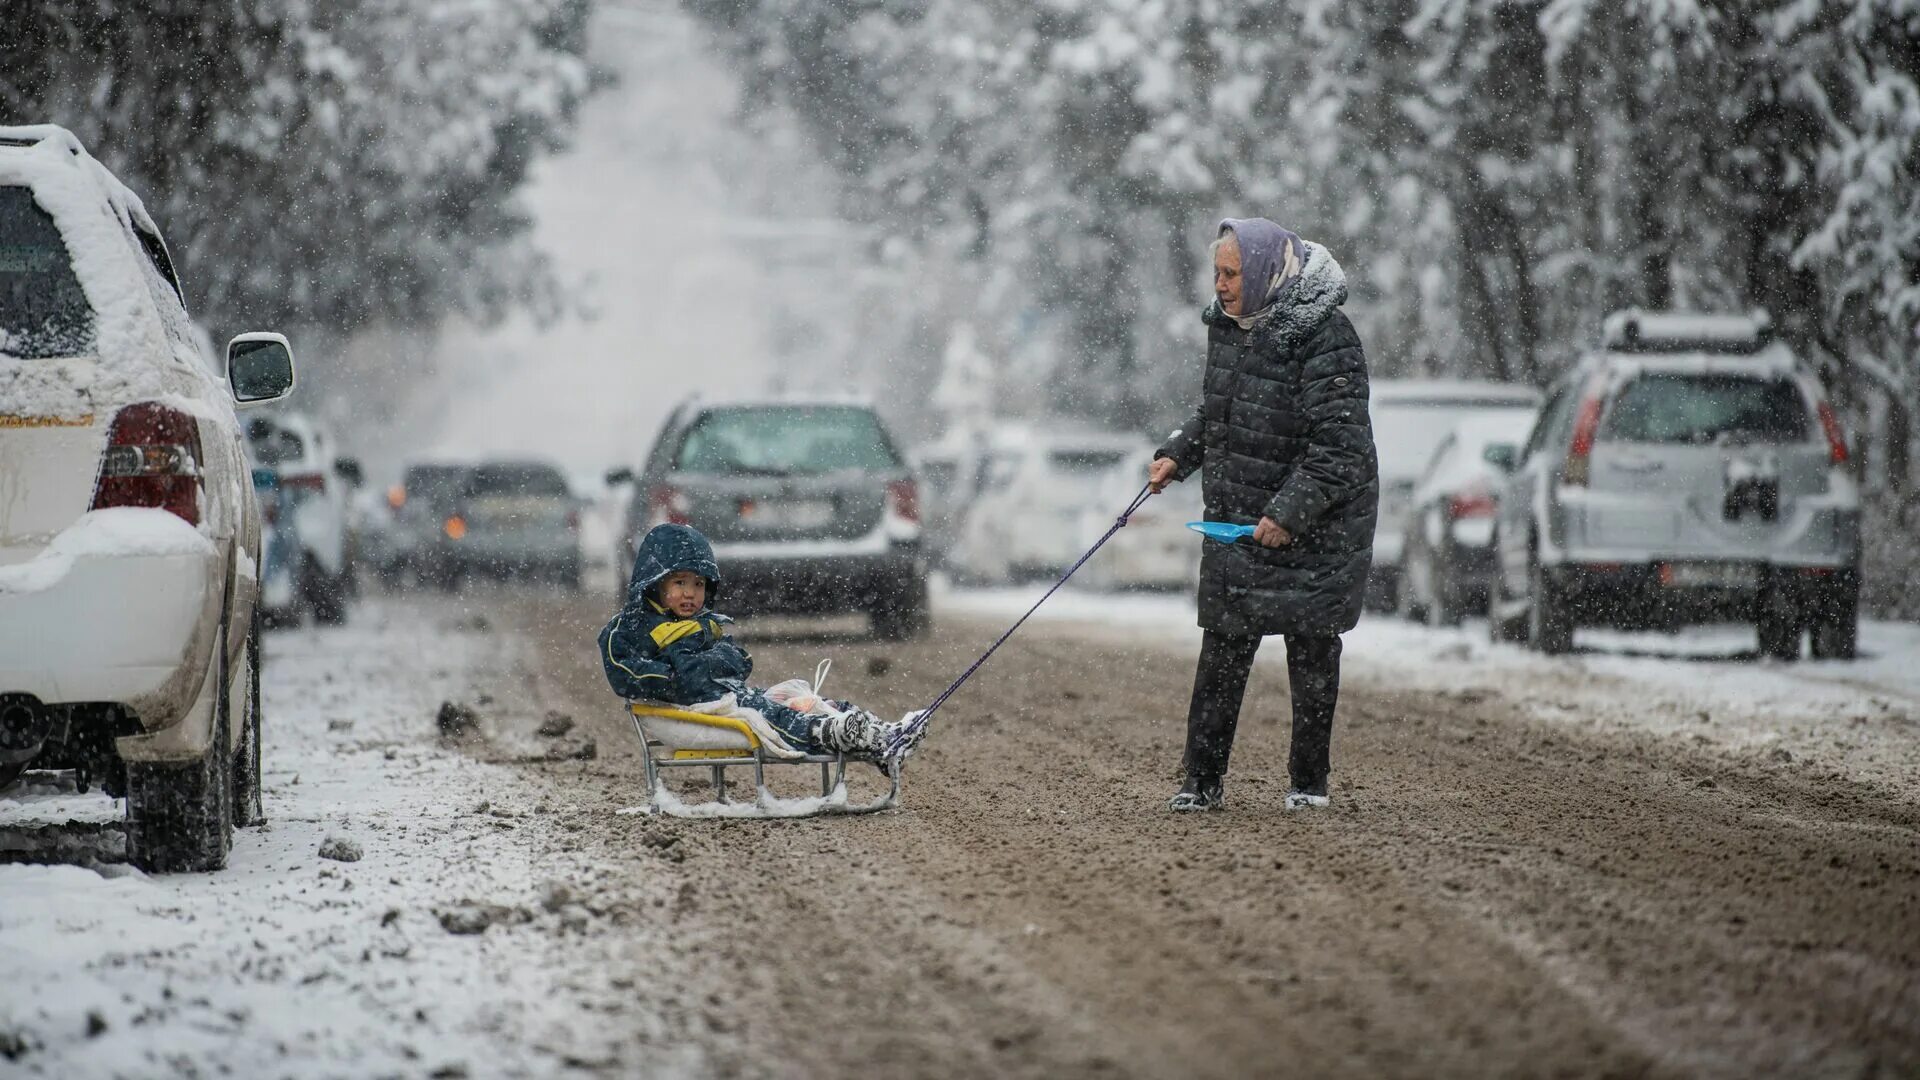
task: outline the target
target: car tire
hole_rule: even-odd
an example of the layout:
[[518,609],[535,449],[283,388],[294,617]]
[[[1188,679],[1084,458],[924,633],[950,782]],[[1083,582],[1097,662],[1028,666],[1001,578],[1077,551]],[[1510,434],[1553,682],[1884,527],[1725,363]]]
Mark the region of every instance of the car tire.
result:
[[1763,610],[1756,622],[1759,651],[1760,657],[1785,662],[1798,661],[1801,657],[1801,643],[1802,629],[1792,612]]
[[922,579],[917,582],[908,598],[896,603],[884,603],[870,611],[872,636],[878,640],[903,641],[917,639],[925,635],[930,625],[928,596],[926,582]]
[[225,629],[216,645],[215,720],[212,742],[200,760],[185,764],[131,763],[127,766],[126,833],[129,857],[142,869],[157,873],[214,871],[224,867],[230,847],[233,816],[233,789],[228,747],[230,716]]
[[302,604],[312,613],[316,622],[325,625],[342,625],[346,620],[345,580],[328,576],[316,559],[309,555],[303,563],[298,588]]
[[1560,655],[1571,651],[1574,628],[1574,622],[1566,603],[1541,566],[1536,553],[1529,565],[1529,603],[1527,619],[1527,642],[1533,650],[1546,655]]
[[1811,632],[1811,648],[1812,658],[1818,660],[1852,660],[1857,658],[1858,616],[1844,620],[1815,623]]
[[1448,579],[1443,563],[1433,561],[1429,574],[1431,596],[1423,608],[1427,625],[1437,628],[1459,627],[1464,617],[1463,605],[1458,598],[1458,592]]
[[1836,590],[1821,607],[1811,628],[1811,656],[1817,660],[1852,660],[1858,656],[1858,603],[1859,599],[1857,579],[1850,575],[1844,590]]
[[1420,586],[1431,581],[1430,563],[1424,560],[1418,545],[1410,542],[1403,547],[1402,569],[1394,605],[1395,612],[1407,621],[1423,623],[1427,621],[1429,608]]
[[262,730],[260,671],[260,641],[259,618],[256,613],[253,627],[250,631],[244,655],[244,669],[240,676],[246,679],[245,714],[241,721],[241,742],[233,762],[233,819],[236,827],[261,825],[265,822],[263,799]]

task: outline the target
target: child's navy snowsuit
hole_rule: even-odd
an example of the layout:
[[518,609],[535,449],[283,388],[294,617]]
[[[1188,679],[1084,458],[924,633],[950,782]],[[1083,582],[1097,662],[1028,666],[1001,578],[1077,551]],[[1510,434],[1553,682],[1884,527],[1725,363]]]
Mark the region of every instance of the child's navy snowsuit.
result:
[[[702,534],[689,526],[666,524],[651,529],[642,540],[623,607],[599,634],[600,657],[612,689],[623,698],[650,700],[682,705],[698,705],[733,693],[739,706],[759,712],[794,748],[818,753],[814,732],[815,718],[768,699],[763,692],[745,684],[752,671],[752,659],[744,648],[725,635],[730,619],[710,609],[722,584],[711,546]],[[708,607],[688,618],[681,618],[656,601],[653,588],[671,573],[688,570],[706,579]]]

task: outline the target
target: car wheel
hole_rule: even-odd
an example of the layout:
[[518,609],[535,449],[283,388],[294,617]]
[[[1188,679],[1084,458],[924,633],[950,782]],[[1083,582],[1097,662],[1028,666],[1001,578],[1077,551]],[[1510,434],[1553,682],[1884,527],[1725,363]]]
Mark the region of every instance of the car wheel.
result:
[[1858,583],[1850,583],[1845,589],[1830,597],[1820,608],[1811,632],[1811,649],[1813,658],[1819,660],[1851,660],[1857,657],[1858,621]]
[[1410,621],[1423,622],[1428,618],[1431,571],[1431,563],[1424,556],[1419,544],[1410,543],[1403,548],[1403,569],[1394,607],[1398,615]]
[[920,638],[928,631],[930,622],[926,582],[922,579],[918,581],[908,597],[898,602],[887,602],[871,611],[872,634],[877,640],[902,641]]
[[230,715],[225,630],[216,646],[215,719],[212,742],[200,760],[185,764],[129,763],[125,833],[130,857],[140,867],[151,872],[199,872],[217,870],[225,865],[230,846],[233,815],[231,770],[228,749]]
[[1800,660],[1802,630],[1793,611],[1767,608],[1760,613],[1756,626],[1760,656],[1765,658],[1788,662]]
[[316,622],[326,625],[340,625],[346,621],[346,599],[343,579],[330,578],[315,558],[310,555],[303,562],[298,588],[302,604],[312,613]]
[[1434,627],[1456,627],[1464,620],[1463,605],[1444,568],[1444,562],[1428,559],[1428,599],[1424,612],[1428,625]]
[[264,824],[260,668],[260,635],[257,613],[254,628],[250,631],[244,655],[245,668],[241,674],[246,680],[245,713],[241,721],[241,743],[233,762],[233,816],[236,827]]
[[1529,604],[1527,622],[1527,638],[1530,648],[1547,655],[1559,655],[1571,651],[1574,623],[1565,601],[1540,565],[1536,554],[1529,564]]

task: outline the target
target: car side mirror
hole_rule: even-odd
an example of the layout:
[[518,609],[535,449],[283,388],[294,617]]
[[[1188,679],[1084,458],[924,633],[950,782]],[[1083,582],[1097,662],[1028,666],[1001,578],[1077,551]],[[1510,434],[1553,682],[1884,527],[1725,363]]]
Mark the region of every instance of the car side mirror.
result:
[[266,332],[248,332],[234,337],[227,346],[227,372],[230,391],[237,405],[246,406],[262,404],[282,399],[291,392],[295,384],[294,360],[288,340],[282,334]]
[[1482,452],[1483,459],[1504,473],[1513,472],[1518,463],[1518,449],[1514,444],[1497,443],[1487,445]]
[[358,488],[364,485],[364,474],[361,464],[356,458],[348,457],[337,458],[335,464],[335,471],[339,477],[352,487]]
[[605,481],[609,487],[634,483],[635,477],[632,468],[618,467],[605,472]]

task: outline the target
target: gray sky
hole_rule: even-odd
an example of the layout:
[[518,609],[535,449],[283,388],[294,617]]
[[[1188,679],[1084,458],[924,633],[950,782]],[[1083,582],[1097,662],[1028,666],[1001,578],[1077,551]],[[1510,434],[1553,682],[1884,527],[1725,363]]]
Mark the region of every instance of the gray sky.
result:
[[603,9],[593,38],[594,60],[617,73],[620,83],[588,101],[572,152],[540,163],[528,197],[539,246],[551,256],[562,283],[579,287],[590,319],[571,318],[543,330],[520,318],[488,332],[455,325],[434,346],[438,377],[411,415],[436,418],[393,449],[463,457],[496,452],[549,458],[570,469],[597,472],[612,463],[639,464],[667,411],[691,392],[763,393],[778,376],[789,386],[830,385],[851,376],[822,358],[831,347],[794,328],[795,309],[829,323],[854,297],[836,281],[860,250],[855,236],[831,220],[831,175],[801,145],[789,124],[752,134],[736,122],[737,84],[703,29],[667,2]]

